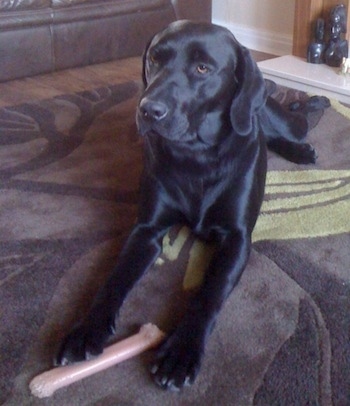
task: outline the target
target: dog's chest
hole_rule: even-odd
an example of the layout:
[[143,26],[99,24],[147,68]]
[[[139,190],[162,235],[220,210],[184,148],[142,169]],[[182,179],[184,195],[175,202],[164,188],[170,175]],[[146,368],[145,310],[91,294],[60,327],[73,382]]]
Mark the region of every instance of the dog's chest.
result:
[[221,222],[223,213],[228,211],[229,199],[227,197],[227,179],[213,180],[207,182],[203,179],[180,178],[182,179],[175,183],[173,178],[170,186],[168,184],[167,192],[171,203],[176,210],[181,213],[184,220],[191,229],[198,235],[205,239],[209,239],[216,238],[212,235],[213,231],[213,226],[217,227]]

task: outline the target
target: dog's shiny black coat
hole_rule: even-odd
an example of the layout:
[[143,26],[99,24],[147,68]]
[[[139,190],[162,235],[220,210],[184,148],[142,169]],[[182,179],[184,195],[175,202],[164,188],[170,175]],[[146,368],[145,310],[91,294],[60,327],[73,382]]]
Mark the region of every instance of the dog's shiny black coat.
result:
[[316,159],[315,151],[310,145],[301,141],[307,134],[307,107],[303,113],[287,111],[269,96],[262,76],[247,50],[239,44],[228,30],[211,24],[183,21],[174,23],[153,38],[144,55],[144,79],[145,89],[138,104],[137,121],[140,134],[145,138],[145,160],[140,189],[141,193],[138,220],[108,280],[97,296],[87,317],[76,326],[63,343],[56,360],[58,365],[79,361],[101,352],[106,341],[114,332],[115,318],[128,292],[161,252],[162,238],[172,225],[182,223],[188,225],[199,238],[217,242],[217,250],[208,266],[203,283],[191,300],[186,315],[160,348],[151,371],[156,382],[163,388],[178,389],[193,382],[198,372],[207,339],[214,326],[216,317],[225,300],[239,280],[247,262],[251,246],[251,235],[258,216],[264,193],[266,169],[266,144],[287,159],[299,163],[313,163]]

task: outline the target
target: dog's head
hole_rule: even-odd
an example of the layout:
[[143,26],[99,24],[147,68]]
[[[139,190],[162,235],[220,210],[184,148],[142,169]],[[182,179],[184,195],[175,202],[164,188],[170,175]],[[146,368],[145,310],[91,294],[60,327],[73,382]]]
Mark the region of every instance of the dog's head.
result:
[[199,141],[212,146],[220,141],[221,135],[233,131],[239,135],[251,135],[254,124],[254,116],[265,102],[265,85],[261,74],[246,48],[242,47],[227,29],[208,23],[201,23],[185,21],[179,21],[172,24],[153,38],[144,53],[143,74],[145,89],[139,102],[137,113],[137,124],[141,134],[157,134],[165,138],[178,142]]

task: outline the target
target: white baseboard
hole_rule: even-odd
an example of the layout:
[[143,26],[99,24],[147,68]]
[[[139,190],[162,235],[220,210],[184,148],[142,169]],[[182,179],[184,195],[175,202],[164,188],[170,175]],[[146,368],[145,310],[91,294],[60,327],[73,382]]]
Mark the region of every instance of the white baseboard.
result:
[[214,18],[213,23],[223,26],[230,30],[241,44],[250,49],[271,54],[278,56],[290,54],[292,53],[292,46],[293,40],[292,35],[288,35],[265,30],[256,29],[248,26],[234,23],[229,23],[225,21],[215,20]]

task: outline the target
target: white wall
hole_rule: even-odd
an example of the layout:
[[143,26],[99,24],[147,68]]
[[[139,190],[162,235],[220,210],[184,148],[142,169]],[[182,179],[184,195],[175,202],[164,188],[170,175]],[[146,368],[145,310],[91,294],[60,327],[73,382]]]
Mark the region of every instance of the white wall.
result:
[[239,41],[249,48],[278,55],[291,54],[292,45],[295,0],[213,0],[213,22],[224,26],[231,30]]

